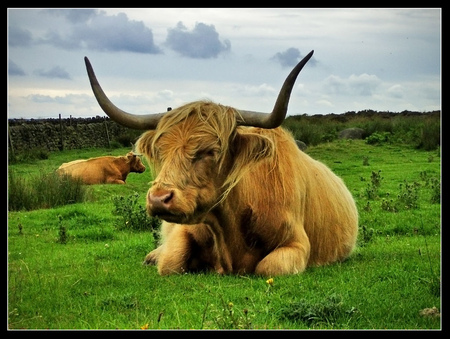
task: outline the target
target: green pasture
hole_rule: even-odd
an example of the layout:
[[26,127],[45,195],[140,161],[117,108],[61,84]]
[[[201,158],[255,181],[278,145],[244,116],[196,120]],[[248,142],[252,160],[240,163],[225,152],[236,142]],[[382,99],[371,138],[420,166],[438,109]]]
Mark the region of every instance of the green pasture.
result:
[[[87,187],[86,201],[54,208],[8,212],[8,329],[322,329],[441,329],[441,253],[440,150],[424,151],[400,143],[368,144],[362,140],[336,140],[307,148],[306,152],[326,164],[345,181],[355,198],[360,214],[360,230],[357,249],[347,261],[329,266],[309,268],[303,274],[279,277],[272,279],[250,275],[233,275],[221,276],[214,273],[186,274],[160,277],[155,267],[142,266],[143,257],[154,248],[152,232],[117,227],[121,217],[114,213],[113,197],[138,194],[138,203],[143,206],[151,178],[149,170],[141,174],[130,173],[126,185],[97,185]],[[8,171],[26,179],[54,171],[61,163],[77,159],[105,155],[123,155],[130,149],[120,148],[115,150],[101,149],[74,150],[51,153],[47,159],[11,164]]]

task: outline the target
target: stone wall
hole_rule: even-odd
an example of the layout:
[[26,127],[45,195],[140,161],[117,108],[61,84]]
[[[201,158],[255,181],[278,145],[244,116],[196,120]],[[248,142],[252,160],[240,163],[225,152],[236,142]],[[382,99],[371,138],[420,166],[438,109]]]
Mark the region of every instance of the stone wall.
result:
[[139,133],[119,125],[105,117],[97,117],[93,118],[78,118],[56,119],[8,119],[8,149],[11,153],[11,146],[13,152],[27,151],[35,149],[42,149],[50,151],[55,151],[65,149],[72,149],[92,147],[109,147],[111,142],[120,138],[127,139],[124,136],[135,134],[137,136]]

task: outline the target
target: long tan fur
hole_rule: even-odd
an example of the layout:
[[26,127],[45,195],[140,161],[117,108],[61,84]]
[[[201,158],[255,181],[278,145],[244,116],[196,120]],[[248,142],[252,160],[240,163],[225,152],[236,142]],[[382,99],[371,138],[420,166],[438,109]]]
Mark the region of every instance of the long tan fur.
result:
[[221,273],[253,273],[268,276],[299,273],[309,266],[327,264],[347,258],[355,247],[358,227],[358,215],[354,200],[342,180],[323,164],[313,159],[298,149],[291,134],[281,128],[270,130],[248,127],[236,127],[236,112],[232,108],[208,102],[194,102],[169,112],[160,122],[156,130],[145,132],[137,142],[138,152],[144,153],[153,164],[156,177],[148,194],[148,210],[151,215],[155,211],[151,198],[172,192],[170,204],[171,216],[166,216],[162,229],[163,240],[161,246],[148,254],[145,261],[150,264],[157,264],[160,274],[178,273],[201,269],[211,269]]

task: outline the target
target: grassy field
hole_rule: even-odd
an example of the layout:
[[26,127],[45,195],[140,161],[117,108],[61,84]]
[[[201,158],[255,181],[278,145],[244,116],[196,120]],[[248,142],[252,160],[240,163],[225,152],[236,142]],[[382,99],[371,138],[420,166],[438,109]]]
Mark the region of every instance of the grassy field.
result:
[[[8,211],[8,325],[10,329],[336,329],[440,329],[441,290],[440,151],[425,151],[398,144],[369,145],[362,141],[338,140],[308,148],[307,153],[324,162],[343,178],[354,196],[360,213],[360,231],[357,250],[346,262],[324,267],[310,268],[301,275],[276,277],[272,281],[258,276],[221,276],[214,274],[189,274],[160,277],[155,268],[141,265],[144,257],[154,247],[151,232],[118,229],[118,216],[113,214],[113,197],[139,194],[138,202],[144,206],[150,173],[130,174],[126,185],[98,185],[88,187],[87,201],[55,208],[29,211]],[[99,149],[52,152],[46,160],[10,165],[9,170],[26,178],[53,171],[63,162],[100,155],[125,155],[127,148],[113,150]]]

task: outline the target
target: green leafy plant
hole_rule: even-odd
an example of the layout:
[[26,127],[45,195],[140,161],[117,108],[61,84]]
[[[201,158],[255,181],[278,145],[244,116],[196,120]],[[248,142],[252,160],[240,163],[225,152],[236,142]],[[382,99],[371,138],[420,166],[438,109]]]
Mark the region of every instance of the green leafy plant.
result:
[[[225,302],[221,296],[220,298],[220,304],[218,305],[219,309],[213,309],[210,311],[214,325],[210,322],[204,322],[204,318],[206,318],[206,312],[209,306],[207,303],[204,310],[203,314],[202,329],[203,326],[221,329],[251,329],[252,327],[251,316],[249,315],[249,311],[246,307],[242,310],[236,310],[236,308],[232,302]],[[213,307],[215,305],[209,305]]]
[[370,179],[370,183],[368,183],[366,188],[365,190],[365,194],[368,199],[371,200],[378,198],[379,194],[379,189],[381,185],[383,178],[381,175],[381,170],[376,171],[378,172],[372,171]]
[[439,178],[438,177],[430,176],[429,175],[427,171],[421,171],[420,173],[420,177],[423,182],[424,180],[424,185],[425,187],[430,189],[431,191],[431,195],[430,202],[433,204],[440,203],[441,199],[441,182]]
[[138,231],[151,231],[156,244],[159,240],[159,230],[161,223],[159,219],[151,217],[147,214],[146,208],[138,203],[139,194],[136,192],[127,196],[114,196],[112,199],[114,206],[113,214],[119,217],[115,227],[120,230],[125,230],[123,229]]
[[364,224],[359,227],[358,244],[358,246],[362,247],[364,246],[371,241],[376,233],[374,229],[373,228],[369,228],[365,225]]
[[399,184],[400,192],[398,198],[399,203],[406,209],[417,209],[419,206],[418,202],[419,198],[419,191],[420,185],[418,182],[408,183],[405,179],[404,183]]
[[390,139],[391,133],[389,132],[379,132],[381,133],[375,132],[365,139],[367,144],[374,145],[386,143],[390,141]]

